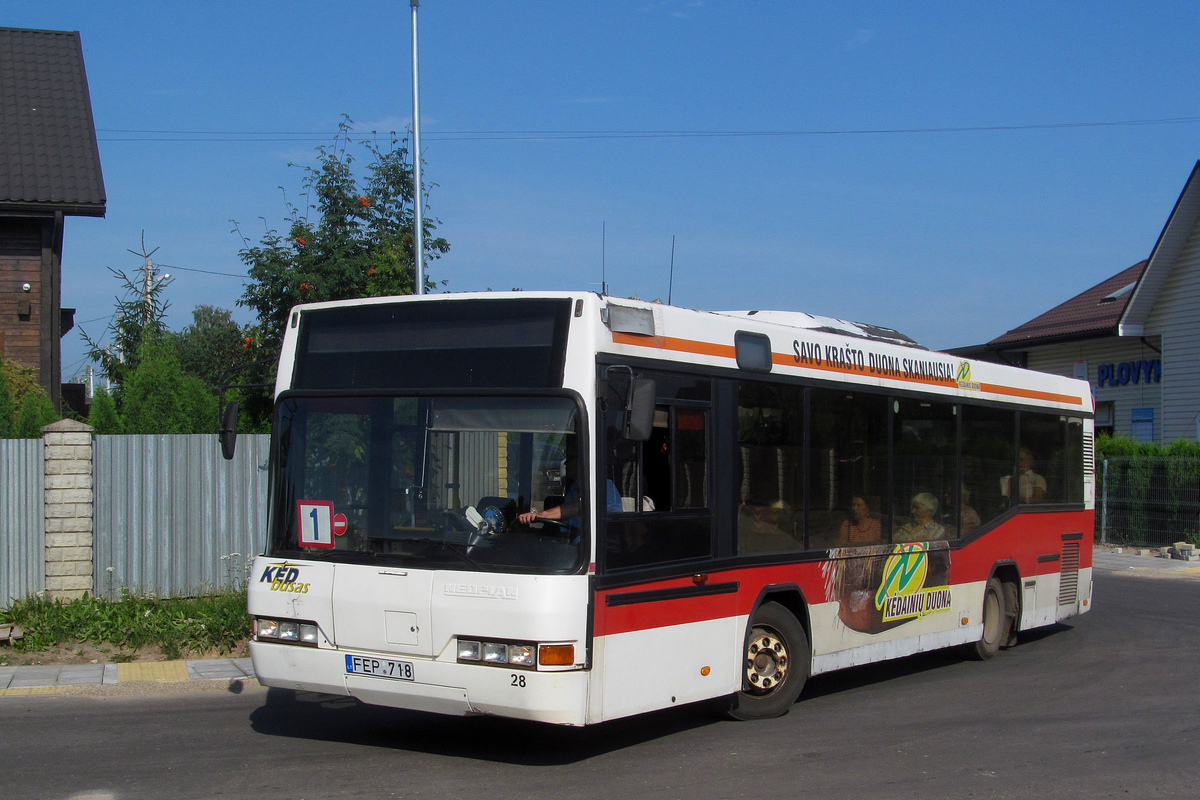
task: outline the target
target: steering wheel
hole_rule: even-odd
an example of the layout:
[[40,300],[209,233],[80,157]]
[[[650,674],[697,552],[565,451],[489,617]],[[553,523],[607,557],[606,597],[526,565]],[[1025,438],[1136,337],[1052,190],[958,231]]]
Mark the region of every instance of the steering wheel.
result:
[[539,517],[525,527],[532,528],[532,525],[537,524],[553,526],[553,530],[547,532],[543,526],[543,532],[552,535],[559,535],[570,534],[572,527],[569,522],[561,520]]

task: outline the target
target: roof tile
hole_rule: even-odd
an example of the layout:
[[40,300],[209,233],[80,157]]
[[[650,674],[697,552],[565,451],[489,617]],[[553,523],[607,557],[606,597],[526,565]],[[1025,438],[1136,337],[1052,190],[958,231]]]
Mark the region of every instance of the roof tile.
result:
[[0,207],[38,205],[71,207],[73,213],[104,214],[106,199],[79,34],[71,32],[0,28]]
[[1035,318],[991,341],[986,345],[990,349],[1006,349],[1036,345],[1075,336],[1101,335],[1114,332],[1133,293],[1132,289],[1106,301],[1111,296],[1139,281],[1149,261],[1143,260]]

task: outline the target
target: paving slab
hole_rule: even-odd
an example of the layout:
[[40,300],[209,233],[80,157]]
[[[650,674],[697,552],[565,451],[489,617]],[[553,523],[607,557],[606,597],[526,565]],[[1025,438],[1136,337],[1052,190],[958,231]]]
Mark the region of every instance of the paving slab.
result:
[[206,660],[195,660],[187,662],[188,673],[191,679],[209,680],[218,679],[242,679],[246,676],[243,670],[230,659],[208,659]]
[[103,682],[104,670],[104,664],[88,665],[64,665],[59,674],[55,685],[60,686],[70,685],[99,684]]
[[7,690],[43,687],[52,687],[56,685],[61,669],[61,665],[19,667],[8,685]]

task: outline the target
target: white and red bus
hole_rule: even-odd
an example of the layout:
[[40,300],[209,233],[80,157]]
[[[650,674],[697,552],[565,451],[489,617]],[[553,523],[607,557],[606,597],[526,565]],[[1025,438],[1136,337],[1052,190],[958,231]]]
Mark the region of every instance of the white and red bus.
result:
[[524,292],[385,298],[299,306],[290,315],[277,378],[268,543],[250,578],[251,658],[264,685],[355,696],[366,703],[460,715],[485,713],[578,726],[716,697],[738,719],[785,714],[814,674],[941,648],[987,659],[1028,631],[1089,610],[1093,519],[1092,399],[1086,382],[930,352],[892,330],[787,312],[711,313],[584,293]]

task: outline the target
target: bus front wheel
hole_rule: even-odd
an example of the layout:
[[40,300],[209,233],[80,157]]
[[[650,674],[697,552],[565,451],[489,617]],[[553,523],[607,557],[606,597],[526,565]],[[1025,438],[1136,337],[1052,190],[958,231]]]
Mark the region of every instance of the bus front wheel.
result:
[[766,602],[760,606],[753,616],[747,638],[743,664],[743,689],[725,699],[727,715],[738,720],[766,719],[781,716],[796,702],[808,677],[810,662],[809,641],[798,619],[786,607],[774,602]]

